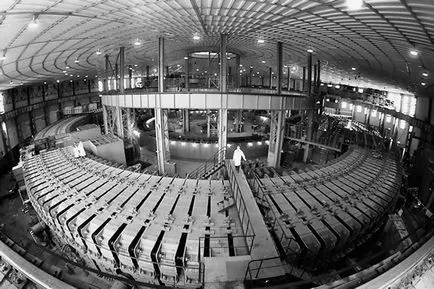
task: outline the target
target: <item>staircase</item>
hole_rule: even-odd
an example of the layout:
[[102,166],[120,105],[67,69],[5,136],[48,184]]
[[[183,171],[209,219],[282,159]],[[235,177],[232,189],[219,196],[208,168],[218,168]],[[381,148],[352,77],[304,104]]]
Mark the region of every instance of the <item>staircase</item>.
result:
[[207,179],[218,171],[224,166],[225,162],[225,158],[226,148],[223,148],[215,153],[211,158],[207,160],[200,166],[188,174],[188,178],[197,179]]

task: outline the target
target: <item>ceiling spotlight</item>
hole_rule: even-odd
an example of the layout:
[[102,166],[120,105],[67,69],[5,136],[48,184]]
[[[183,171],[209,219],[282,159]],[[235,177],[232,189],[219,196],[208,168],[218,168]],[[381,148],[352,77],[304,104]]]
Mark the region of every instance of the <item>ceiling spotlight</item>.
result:
[[138,39],[136,39],[134,43],[135,46],[138,46],[142,44],[140,40]]
[[57,83],[60,83],[60,80],[56,80]]
[[356,67],[354,67],[350,68],[354,71],[356,70]]
[[193,40],[197,41],[201,39],[200,35],[197,33],[196,32],[193,36]]
[[363,4],[363,0],[346,0],[346,4],[349,10],[356,10],[361,9]]
[[98,50],[97,48],[96,55],[101,55],[102,53],[99,48]]
[[189,59],[188,56],[184,56],[184,60],[188,60]]
[[37,15],[33,15],[33,17],[31,21],[28,26],[30,28],[36,28],[38,26]]
[[308,49],[307,50],[308,53],[313,53],[313,49],[310,48]]
[[428,77],[429,74],[427,72],[423,72],[422,75],[424,77]]
[[80,62],[77,57],[74,61],[75,63],[79,63]]
[[422,86],[426,86],[426,83],[424,82],[421,83]]
[[69,69],[71,67],[67,66],[66,65],[65,69]]
[[263,39],[258,39],[257,42],[259,44],[264,44],[265,42],[265,40]]
[[266,63],[266,61],[264,60],[262,60],[261,63]]
[[413,48],[409,51],[410,56],[415,57],[419,56],[419,51]]

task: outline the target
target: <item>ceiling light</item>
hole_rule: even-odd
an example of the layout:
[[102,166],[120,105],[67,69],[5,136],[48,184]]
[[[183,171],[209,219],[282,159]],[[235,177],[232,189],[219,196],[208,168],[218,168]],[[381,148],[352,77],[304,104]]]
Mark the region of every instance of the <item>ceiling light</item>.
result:
[[421,83],[422,86],[426,86],[426,83],[424,82]]
[[197,41],[201,39],[200,35],[197,33],[196,32],[193,36],[193,40]]
[[310,48],[308,49],[307,50],[308,53],[313,53],[313,49]]
[[134,43],[134,45],[138,46],[142,44],[140,40],[138,39],[136,39]]
[[96,55],[101,55],[102,53],[99,48],[98,50],[97,48]]
[[263,39],[258,39],[257,42],[259,44],[264,44],[265,42],[265,40]]
[[416,57],[419,56],[419,51],[413,48],[412,49],[411,48],[409,52],[410,56]]
[[188,56],[186,56],[185,55],[184,60],[188,60]]
[[350,68],[354,71],[356,70],[356,67],[354,67]]
[[30,28],[34,28],[38,27],[37,15],[33,15],[33,17],[31,21],[28,26]]
[[134,64],[135,67],[138,67],[138,64]]
[[266,61],[264,60],[260,61],[263,63],[266,63]]
[[56,80],[57,83],[60,83],[60,80]]
[[66,65],[65,69],[69,69],[71,67],[67,66]]
[[363,4],[363,0],[346,0],[346,4],[349,10],[357,10],[361,8]]
[[427,72],[423,72],[422,75],[424,77],[428,77],[429,74]]
[[74,61],[75,63],[79,63],[80,62],[77,57]]

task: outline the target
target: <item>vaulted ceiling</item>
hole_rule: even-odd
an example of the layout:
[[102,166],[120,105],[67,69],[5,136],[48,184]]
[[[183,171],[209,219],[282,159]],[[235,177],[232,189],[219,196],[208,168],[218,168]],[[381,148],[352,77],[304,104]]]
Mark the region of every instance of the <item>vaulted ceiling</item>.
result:
[[[110,54],[114,63],[120,45],[126,48],[126,64],[136,65],[136,71],[143,70],[146,65],[157,66],[158,38],[164,36],[167,65],[183,65],[183,58],[188,52],[206,50],[218,50],[221,33],[228,34],[228,51],[241,54],[241,63],[265,74],[269,66],[276,67],[276,42],[281,41],[284,47],[284,65],[299,67],[306,65],[307,48],[313,50],[314,60],[319,59],[322,64],[322,81],[383,89],[400,88],[406,90],[423,92],[434,83],[434,0],[429,0],[100,0],[0,0],[0,91],[22,84],[99,75],[104,71],[104,54]],[[348,3],[361,1],[361,8],[353,9]],[[199,40],[192,39],[194,35],[200,36]],[[36,25],[29,25],[34,18]],[[257,43],[260,38],[265,43]],[[141,45],[134,45],[137,40]]]

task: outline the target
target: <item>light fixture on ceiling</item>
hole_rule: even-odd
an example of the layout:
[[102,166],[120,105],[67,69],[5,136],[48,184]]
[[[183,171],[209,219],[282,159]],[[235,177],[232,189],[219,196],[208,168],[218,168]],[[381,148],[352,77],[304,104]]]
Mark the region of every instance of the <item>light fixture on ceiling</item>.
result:
[[189,59],[188,56],[184,56],[184,60],[188,60]]
[[259,44],[264,44],[265,42],[265,40],[263,39],[258,39],[257,42]]
[[38,27],[38,23],[39,24],[37,19],[38,15],[34,14],[32,19],[28,26],[30,28],[34,28]]
[[413,48],[412,47],[409,51],[409,55],[413,57],[418,57],[420,53],[417,49]]
[[314,52],[313,49],[309,48],[310,49],[307,49],[308,54],[309,53],[313,53]]
[[96,55],[101,55],[102,53],[99,48],[98,50],[97,48]]
[[346,4],[348,9],[351,10],[357,10],[361,9],[363,4],[363,0],[346,0]]
[[138,46],[142,44],[140,40],[138,39],[136,39],[134,43],[135,46]]
[[350,68],[354,71],[356,70],[356,67],[354,67]]
[[421,83],[422,86],[426,86],[426,83],[424,82]]
[[265,64],[267,62],[264,60],[262,60],[261,63]]
[[422,75],[424,77],[428,77],[429,74],[427,72],[423,72]]
[[197,33],[196,32],[193,36],[193,40],[197,41],[201,39],[200,35]]
[[60,83],[60,80],[56,80],[57,83]]
[[80,62],[78,58],[77,57],[74,61],[74,63],[79,63]]
[[65,69],[69,69],[71,67],[67,66],[66,65]]

